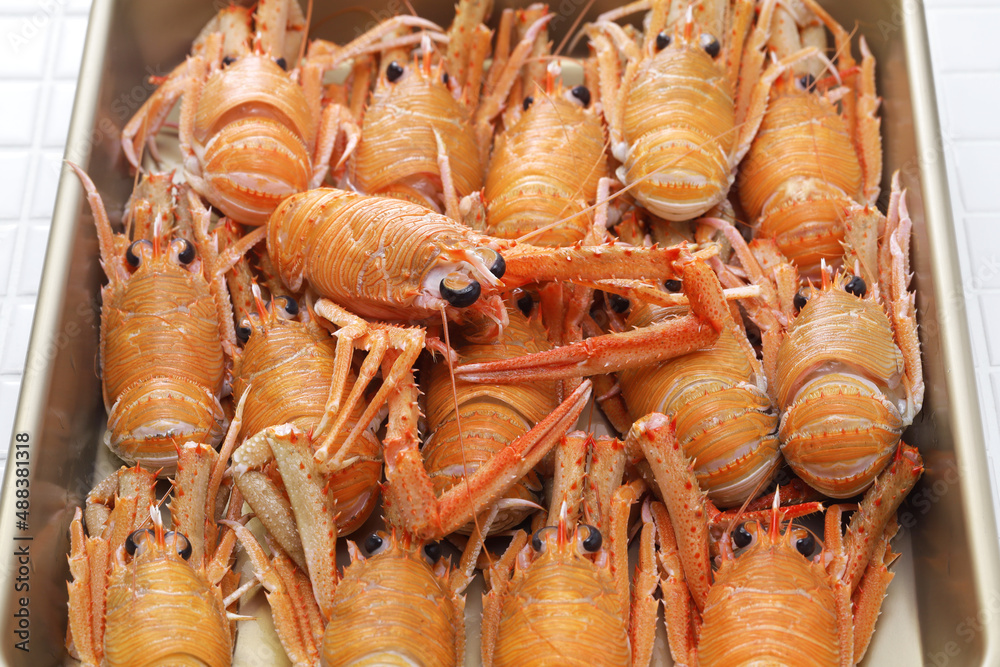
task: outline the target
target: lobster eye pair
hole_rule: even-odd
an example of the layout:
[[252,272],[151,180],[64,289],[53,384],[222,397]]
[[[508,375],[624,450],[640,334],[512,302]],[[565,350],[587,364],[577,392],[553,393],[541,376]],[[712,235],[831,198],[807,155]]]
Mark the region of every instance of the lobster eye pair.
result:
[[[587,530],[587,536],[580,541],[580,544],[587,553],[597,553],[601,548],[603,543],[603,539],[599,530],[594,526],[587,524],[581,524],[579,525]],[[545,533],[560,530],[555,526],[547,526],[537,530],[531,538],[531,546],[536,553],[541,554],[545,552]]]
[[[568,96],[579,103],[583,107],[589,107],[591,100],[591,94],[588,88],[582,85],[578,85],[568,92]],[[523,111],[527,111],[534,102],[534,97],[530,95],[524,98],[522,104]]]
[[[291,297],[286,295],[272,298],[273,312],[281,319],[290,320],[295,318],[298,314],[300,310],[296,300]],[[249,339],[253,329],[249,318],[244,318],[240,322],[235,331],[238,340],[244,345]]]
[[[155,532],[151,529],[148,528],[136,530],[127,536],[124,545],[125,550],[128,555],[133,557],[151,540],[155,540]],[[183,560],[189,560],[192,554],[192,545],[186,536],[180,533],[173,531],[169,531],[164,534],[164,543],[167,544],[173,543],[177,549],[177,553]]]
[[[867,285],[864,279],[859,276],[853,276],[844,286],[844,290],[848,293],[860,298],[864,298],[867,293]],[[801,311],[807,303],[809,299],[801,292],[797,292],[793,299],[793,305],[797,311]]]
[[[384,551],[388,546],[388,542],[383,535],[378,532],[372,532],[366,539],[363,545],[365,551],[369,557],[376,555]],[[431,565],[435,565],[442,555],[442,550],[441,543],[437,541],[433,541],[425,543],[422,550],[425,557]]]
[[[716,58],[721,51],[721,45],[716,37],[708,33],[702,33],[699,38],[699,44],[712,59]],[[661,32],[657,35],[655,44],[657,50],[662,50],[671,44],[672,36],[665,32]]]
[[[126,251],[125,256],[126,262],[133,268],[139,268],[145,256],[151,256],[153,251],[153,243],[145,238],[132,242]],[[185,239],[176,239],[170,243],[170,253],[180,264],[186,266],[191,264],[194,260],[196,255],[194,246]]]
[[[816,539],[812,533],[802,528],[790,530],[787,536],[791,544],[793,544],[797,552],[803,556],[808,558],[814,555],[817,544]],[[743,549],[751,545],[755,540],[758,526],[754,523],[754,531],[747,530],[747,524],[743,523],[731,532],[731,536],[734,546],[738,549]]]

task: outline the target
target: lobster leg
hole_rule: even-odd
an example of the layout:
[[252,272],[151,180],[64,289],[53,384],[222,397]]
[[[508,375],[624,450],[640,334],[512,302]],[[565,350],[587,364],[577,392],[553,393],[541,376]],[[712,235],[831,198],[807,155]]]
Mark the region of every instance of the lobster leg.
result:
[[[472,69],[476,63],[468,63],[468,53],[473,50],[479,25],[485,23],[490,11],[492,3],[487,0],[461,0],[456,7],[456,14],[448,33],[449,39],[445,59],[447,73],[455,79],[459,88],[465,87],[466,81],[472,74]],[[472,90],[472,94],[477,94],[478,90]]]
[[308,50],[307,61],[320,65],[325,70],[330,70],[351,59],[361,55],[379,52],[407,44],[417,43],[422,39],[422,35],[407,35],[385,42],[382,38],[404,27],[417,28],[429,31],[427,36],[436,41],[447,41],[446,35],[442,34],[440,26],[415,16],[401,15],[384,21],[343,47],[328,41],[316,39],[311,42]]
[[899,176],[897,171],[892,178],[892,191],[885,230],[879,251],[879,281],[893,326],[894,338],[903,355],[906,375],[905,384],[908,399],[907,422],[922,408],[924,385],[916,318],[915,294],[906,290],[912,274],[909,269],[909,243],[912,225],[906,205],[905,192],[900,189]]
[[304,572],[295,569],[287,556],[279,552],[270,562],[249,529],[236,522],[224,521],[234,531],[247,554],[253,567],[255,576],[264,587],[275,623],[275,628],[282,646],[295,665],[319,665],[324,623],[320,610],[313,598],[311,582]]
[[313,583],[316,600],[324,614],[328,615],[337,577],[336,568],[336,547],[337,529],[334,516],[321,485],[321,477],[308,451],[306,434],[290,425],[270,427],[246,440],[233,454],[233,468],[237,479],[251,467],[258,468],[272,457],[276,462],[287,492],[303,547],[310,577]]
[[922,459],[916,449],[901,442],[894,461],[879,476],[865,495],[856,513],[852,516],[844,540],[844,555],[846,570],[842,578],[850,587],[851,593],[857,588],[878,546],[878,537],[892,520],[896,511],[923,472]]
[[342,131],[346,139],[345,147],[338,160],[333,167],[335,171],[343,165],[353,152],[360,140],[361,130],[354,118],[352,113],[347,107],[336,104],[329,104],[322,111],[321,119],[315,154],[313,158],[313,172],[310,182],[310,188],[320,187],[330,167],[331,157],[339,135]]
[[[631,605],[629,635],[632,648],[632,665],[649,665],[653,654],[658,603],[653,594],[659,581],[656,562],[655,543],[656,527],[645,507],[642,514],[643,524],[640,539],[639,560],[635,577]],[[631,497],[622,509],[627,514],[628,508],[635,499]],[[627,548],[626,540],[620,548]],[[627,517],[622,523],[627,524]],[[627,527],[623,525],[622,531]]]
[[263,52],[272,54],[275,58],[284,57],[291,66],[295,65],[307,26],[298,0],[259,0],[253,24],[260,27],[260,47]]
[[535,21],[514,50],[496,80],[495,87],[485,92],[485,97],[481,101],[476,113],[475,121],[477,129],[477,136],[490,136],[480,128],[489,125],[496,116],[503,110],[504,104],[525,60],[534,48],[534,44],[539,35],[545,28],[554,15],[550,14]]
[[643,417],[634,424],[626,439],[626,450],[632,452],[640,450],[653,471],[656,483],[667,507],[672,521],[686,580],[695,604],[699,610],[703,609],[711,581],[709,558],[708,503],[693,474],[690,463],[677,441],[672,419],[661,414],[654,413]]
[[204,59],[198,56],[194,56],[177,66],[128,122],[122,132],[121,142],[126,157],[133,167],[139,168],[142,147],[159,131],[176,102],[190,86],[192,79],[203,72],[205,65]]
[[682,282],[690,299],[691,311],[688,315],[640,329],[591,338],[574,344],[505,361],[463,365],[455,369],[456,376],[471,382],[506,382],[534,379],[558,379],[583,376],[636,367],[674,357],[711,345],[717,338],[729,316],[724,294],[715,274],[703,262],[688,262],[681,265]]
[[[316,430],[321,431],[326,426],[327,416],[336,417],[332,427],[327,430],[327,435],[315,454],[316,462],[324,462],[327,468],[334,469],[345,465],[344,458],[362,432],[386,403],[398,384],[409,374],[424,345],[425,333],[422,329],[370,323],[328,300],[320,299],[315,306],[316,313],[341,327],[337,332],[336,365],[325,415]],[[383,383],[355,427],[331,458],[330,450],[336,437],[341,431],[390,348],[400,352],[384,376]],[[355,346],[370,351],[358,374],[358,379],[344,403],[340,404]]]
[[894,576],[887,569],[898,555],[892,552],[889,543],[897,531],[898,525],[893,520],[886,528],[875,550],[872,560],[852,598],[854,611],[853,616],[854,639],[852,665],[860,662],[868,648],[887,588]]
[[580,431],[576,431],[563,437],[555,453],[551,496],[545,525],[555,526],[559,520],[561,507],[566,506],[566,521],[571,524],[577,523],[580,519],[578,514],[582,505],[582,496],[584,489],[582,482],[586,474],[586,466],[592,437]]
[[862,55],[861,72],[857,77],[857,93],[856,121],[853,129],[856,146],[864,175],[863,193],[866,201],[873,206],[879,195],[883,160],[880,129],[880,120],[876,114],[880,101],[876,93],[875,82],[875,62],[864,38],[860,38],[860,48]]
[[71,550],[68,561],[73,582],[68,583],[69,611],[66,644],[71,654],[86,665],[100,665],[102,660],[105,613],[105,594],[110,554],[109,543],[101,539],[87,537],[84,533],[81,510],[77,507],[71,527]]
[[527,546],[528,536],[524,530],[517,532],[510,544],[499,561],[492,566],[489,571],[490,591],[483,597],[483,620],[481,633],[482,661],[483,667],[492,667],[493,661],[493,654],[495,649],[504,600],[511,585],[511,579],[518,554]]
[[690,592],[684,577],[684,573],[674,532],[666,507],[661,502],[651,502],[647,508],[656,527],[656,534],[660,547],[660,563],[665,577],[661,578],[660,585],[664,606],[665,623],[672,657],[676,665],[681,667],[697,664],[695,649],[697,642],[697,633],[691,619],[698,617],[694,610]]
[[470,521],[538,463],[576,421],[590,396],[590,383],[586,381],[553,412],[527,433],[511,442],[463,482],[446,491],[440,498],[435,496],[432,483],[423,465],[416,435],[416,404],[417,390],[411,376],[399,384],[389,404],[390,417],[387,434],[383,442],[386,473],[386,512],[391,522],[424,539],[434,539],[455,531]]

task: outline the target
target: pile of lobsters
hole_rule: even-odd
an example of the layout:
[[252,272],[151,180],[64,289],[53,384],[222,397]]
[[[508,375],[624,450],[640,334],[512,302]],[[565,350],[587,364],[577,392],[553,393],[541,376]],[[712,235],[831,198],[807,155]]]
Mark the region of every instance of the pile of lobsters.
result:
[[[104,272],[100,357],[109,448],[128,465],[97,483],[72,523],[67,648],[85,665],[231,664],[238,635],[255,622],[242,609],[264,590],[280,644],[293,664],[464,665],[468,623],[480,624],[483,665],[649,665],[661,617],[676,665],[853,665],[864,657],[890,579],[897,509],[922,473],[921,455],[900,438],[921,408],[924,390],[913,293],[908,291],[911,221],[897,176],[884,212],[877,207],[883,170],[874,58],[814,0],[640,0],[572,28],[590,56],[570,59],[548,36],[554,16],[545,4],[503,11],[492,31],[490,0],[462,0],[448,30],[410,13],[384,20],[345,45],[308,37],[310,11],[293,0],[262,0],[253,8],[221,9],[122,131],[122,150],[140,176],[118,231],[88,175],[75,165],[96,224]],[[485,582],[481,617],[466,610],[465,591],[479,570]],[[167,144],[182,157],[174,170],[162,159]],[[385,530],[360,530],[377,515]]]

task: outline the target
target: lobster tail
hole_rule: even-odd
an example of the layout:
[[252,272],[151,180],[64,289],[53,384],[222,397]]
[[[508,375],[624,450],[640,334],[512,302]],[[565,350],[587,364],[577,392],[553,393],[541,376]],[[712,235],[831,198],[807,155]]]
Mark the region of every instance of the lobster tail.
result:
[[183,378],[159,376],[138,381],[121,392],[111,409],[108,424],[107,443],[113,452],[128,463],[138,463],[152,470],[162,469],[162,475],[173,474],[176,467],[178,447],[188,440],[216,445],[221,441],[228,423],[220,403],[212,393],[199,384]]
[[209,198],[228,216],[244,224],[262,225],[280,202],[292,194],[308,189],[311,170],[309,155],[301,139],[284,125],[267,118],[247,118],[229,123],[208,142],[205,151],[202,173],[209,190]]

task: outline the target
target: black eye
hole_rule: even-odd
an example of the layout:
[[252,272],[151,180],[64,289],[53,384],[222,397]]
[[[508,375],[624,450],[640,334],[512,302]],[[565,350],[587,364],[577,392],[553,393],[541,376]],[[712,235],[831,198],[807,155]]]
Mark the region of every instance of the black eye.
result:
[[250,325],[249,319],[244,318],[236,328],[235,331],[237,337],[239,341],[245,344],[249,339],[252,332],[252,328]]
[[223,67],[225,67],[230,65],[237,60],[233,57],[229,56],[224,56],[223,60],[222,58],[222,63]]
[[519,309],[525,316],[529,316],[532,311],[534,306],[534,302],[530,294],[525,293],[517,299],[516,304]]
[[531,541],[531,545],[534,550],[539,553],[543,553],[544,543],[542,538],[542,534],[547,528],[542,528],[537,531],[533,534]]
[[460,308],[470,306],[477,301],[481,293],[481,287],[478,282],[472,280],[463,274],[453,273],[445,277],[440,284],[441,296],[452,306]]
[[169,543],[173,541],[176,546],[177,552],[183,560],[189,560],[192,554],[192,545],[185,535],[173,531],[169,531],[164,536],[165,543]]
[[373,555],[379,552],[384,543],[384,539],[377,533],[371,533],[366,539],[363,546],[365,550],[369,555]]
[[752,541],[752,534],[741,524],[737,529],[732,532],[732,537],[734,545],[738,548],[743,548],[748,546]]
[[152,247],[152,243],[148,240],[142,239],[134,242],[129,246],[126,252],[126,260],[131,267],[136,268],[141,264],[142,248],[143,246]]
[[796,310],[800,311],[804,308],[807,303],[807,298],[800,292],[796,293],[793,299],[793,304]]
[[180,239],[180,244],[181,248],[177,255],[178,260],[184,265],[188,265],[195,260],[195,248],[190,242],[185,239]]
[[816,84],[816,80],[813,74],[807,74],[799,78],[798,82],[802,89],[808,91],[813,90]]
[[582,541],[582,545],[587,552],[591,553],[595,553],[601,549],[603,539],[601,533],[594,527],[589,525],[583,524],[589,530],[587,538]]
[[524,111],[527,111],[529,107],[533,104],[534,98],[529,95],[524,98],[522,105]]
[[275,60],[275,62],[282,70],[287,71],[287,62],[285,58],[284,57],[280,57]]
[[395,82],[404,74],[404,68],[395,61],[389,63],[386,69],[386,77],[389,82]]
[[710,57],[714,58],[719,55],[721,48],[719,41],[713,36],[707,33],[700,34],[700,44],[705,51]]
[[432,563],[436,563],[441,558],[442,550],[440,542],[430,542],[424,545],[424,554]]
[[630,307],[630,300],[615,293],[606,293],[608,304],[612,311],[621,314],[626,312]]
[[672,40],[671,36],[665,32],[660,32],[656,38],[656,49],[661,50],[669,46]]
[[845,290],[849,293],[858,297],[861,298],[865,296],[867,289],[865,281],[859,276],[854,276],[845,286]]
[[664,285],[667,291],[674,293],[679,292],[682,288],[682,284],[680,280],[672,279],[665,281]]
[[153,534],[151,529],[139,529],[128,535],[125,541],[124,545],[126,553],[131,556],[134,556],[139,546],[140,546]]
[[298,315],[300,309],[295,299],[289,296],[282,296],[274,298],[274,305],[277,310],[279,315],[285,319],[291,319]]
[[489,272],[497,278],[502,278],[506,271],[506,264],[504,258],[496,251],[490,248],[477,248],[475,252],[489,268]]
[[589,89],[581,85],[572,89],[571,94],[582,103],[585,108],[590,104],[591,96]]
[[797,540],[795,545],[798,552],[804,556],[811,556],[816,546],[815,539],[812,534],[807,534],[806,536]]

